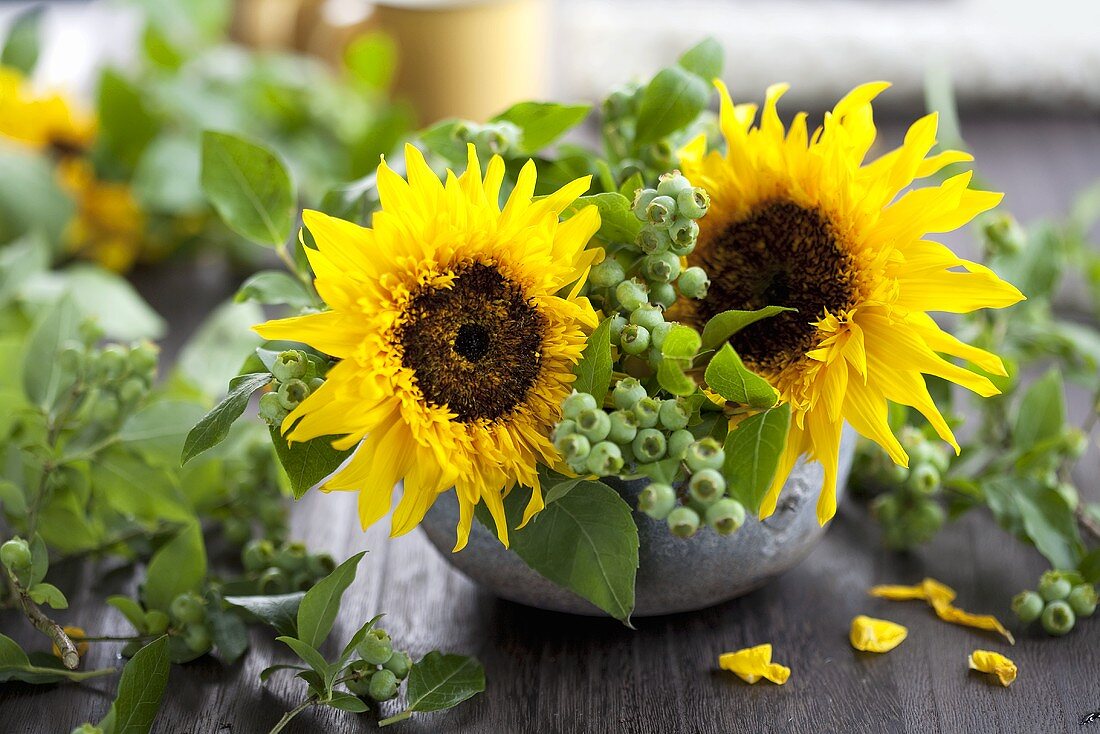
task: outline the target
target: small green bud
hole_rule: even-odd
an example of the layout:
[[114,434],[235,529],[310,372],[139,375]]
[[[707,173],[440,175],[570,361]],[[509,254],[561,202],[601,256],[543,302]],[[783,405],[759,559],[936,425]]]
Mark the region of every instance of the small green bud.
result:
[[666,229],[671,226],[676,217],[677,211],[677,203],[672,197],[658,195],[657,197],[653,198],[645,208],[645,220],[655,228]]
[[305,569],[308,555],[308,549],[300,542],[288,542],[281,548],[275,554],[274,564],[291,575],[297,572]]
[[671,532],[678,537],[685,538],[691,537],[698,531],[700,523],[700,516],[695,510],[689,507],[679,506],[672,510],[667,517],[667,523]]
[[702,187],[696,187],[680,192],[677,196],[677,202],[679,210],[683,216],[693,219],[698,219],[705,215],[710,205],[710,198],[708,193]]
[[656,189],[649,189],[641,188],[636,190],[634,199],[632,205],[632,209],[637,219],[644,222],[647,221],[647,208],[658,195]]
[[730,498],[721,498],[707,508],[705,515],[706,523],[719,534],[724,536],[732,534],[741,528],[746,518],[746,511],[743,505],[739,502]]
[[297,407],[309,394],[309,388],[303,380],[295,378],[291,378],[281,384],[278,389],[277,394],[281,406],[288,411]]
[[183,637],[184,642],[188,649],[195,653],[203,653],[209,651],[212,645],[211,635],[205,626],[201,624],[191,624],[186,627]]
[[143,341],[133,347],[129,353],[129,365],[132,372],[148,379],[154,378],[159,358],[159,349],[154,343]]
[[278,568],[272,567],[267,569],[262,573],[257,582],[257,588],[260,594],[270,595],[275,594],[283,594],[288,592],[290,587],[290,580],[286,573]]
[[632,411],[620,409],[610,414],[610,428],[607,436],[608,440],[621,445],[632,442],[638,431],[638,425],[636,416]]
[[91,418],[93,422],[100,424],[109,425],[113,423],[118,419],[120,411],[120,402],[116,396],[108,393],[100,393],[96,399],[91,412]]
[[398,680],[404,680],[408,675],[412,666],[412,662],[407,652],[401,651],[394,651],[389,660],[383,663],[383,668],[393,673]]
[[100,374],[110,379],[116,379],[122,377],[128,366],[128,354],[121,346],[112,344],[108,346],[100,353],[96,359],[96,365]]
[[601,441],[593,446],[586,460],[586,468],[593,474],[600,476],[608,476],[616,474],[621,470],[624,464],[621,450],[619,446],[608,441]]
[[694,442],[688,447],[685,458],[687,464],[693,473],[708,469],[721,469],[725,460],[724,448],[715,439],[708,437]]
[[649,298],[652,303],[658,305],[667,310],[673,306],[677,299],[677,293],[675,287],[669,283],[654,283],[650,289]]
[[293,379],[300,379],[306,376],[308,359],[304,352],[297,350],[288,350],[280,353],[273,362],[271,371],[276,380],[283,382]]
[[647,304],[644,304],[633,311],[630,315],[630,323],[644,327],[647,331],[652,332],[655,328],[664,323],[663,313],[661,307]]
[[612,257],[609,257],[592,267],[589,277],[589,282],[597,287],[606,288],[611,288],[617,286],[625,277],[625,272],[622,266]]
[[271,425],[280,425],[288,413],[282,404],[277,393],[273,392],[268,392],[261,395],[259,402],[259,416],[266,422]]
[[254,572],[271,566],[275,555],[275,549],[271,541],[264,539],[255,539],[247,543],[242,550],[242,563],[247,571]]
[[168,630],[170,622],[170,617],[161,610],[151,609],[146,612],[145,617],[145,632],[151,635],[159,635],[163,634]]
[[201,623],[205,617],[205,609],[203,599],[190,592],[186,592],[175,597],[171,602],[169,608],[169,614],[176,623],[181,625]]
[[32,565],[32,554],[29,545],[24,539],[16,537],[4,542],[0,549],[0,562],[14,573],[20,573],[30,569]]
[[604,410],[598,408],[582,411],[576,418],[577,431],[591,443],[595,443],[603,440],[607,437],[611,427],[610,417]]
[[672,242],[670,246],[670,253],[679,256],[690,254],[695,248],[700,231],[699,226],[694,220],[679,218],[670,227],[669,232]]
[[1092,616],[1096,609],[1098,601],[1096,589],[1092,584],[1078,584],[1072,588],[1067,599],[1068,603],[1076,615],[1083,618]]
[[1065,579],[1062,575],[1055,571],[1048,571],[1041,576],[1038,588],[1038,592],[1043,599],[1048,602],[1066,599],[1072,590],[1072,586],[1069,580]]
[[912,491],[924,495],[931,495],[936,493],[940,487],[940,474],[931,464],[925,463],[922,463],[911,466],[907,486]]
[[591,445],[588,439],[583,435],[574,433],[563,436],[554,442],[555,448],[570,462],[577,460],[582,461],[587,458],[591,449]]
[[381,702],[391,699],[396,695],[398,687],[398,683],[396,675],[391,670],[383,669],[373,674],[370,680],[369,689],[369,695],[373,700]]
[[614,406],[621,410],[629,410],[633,408],[638,401],[647,396],[647,391],[636,378],[628,377],[618,381],[612,392],[612,398]]
[[392,641],[388,633],[380,629],[371,629],[357,647],[356,650],[360,657],[367,662],[374,665],[380,665],[388,661],[393,652]]
[[644,428],[638,431],[631,444],[632,449],[637,460],[644,463],[654,462],[664,457],[666,449],[666,440],[664,434],[655,428]]
[[720,472],[714,469],[703,469],[693,473],[688,484],[689,492],[694,499],[704,505],[709,505],[719,500],[725,494],[726,483]]
[[667,455],[672,458],[684,459],[690,445],[695,441],[695,436],[688,430],[684,429],[675,430],[670,436],[667,443],[668,443]]
[[1023,624],[1027,624],[1032,622],[1039,618],[1044,608],[1044,601],[1038,594],[1033,591],[1022,591],[1013,598],[1011,605],[1012,610]]
[[648,348],[650,340],[649,332],[645,327],[635,324],[631,324],[624,328],[621,337],[621,347],[626,354],[636,355],[640,354]]
[[640,428],[652,428],[658,424],[661,401],[651,397],[645,396],[637,401],[633,408],[636,417]]
[[613,345],[620,341],[622,331],[628,323],[627,319],[622,314],[617,314],[611,318],[610,329],[610,340]]
[[665,520],[676,505],[676,493],[673,487],[664,483],[651,483],[639,494],[637,504],[638,510],[657,520]]
[[132,406],[136,404],[145,394],[147,390],[146,384],[142,379],[135,377],[125,379],[119,388],[118,397],[123,405]]
[[705,298],[709,289],[710,281],[705,270],[697,266],[693,266],[684,270],[677,281],[677,285],[683,295],[687,298],[699,300]]
[[644,256],[642,263],[642,273],[648,280],[660,283],[670,283],[680,275],[681,267],[679,258],[671,252],[663,252]]
[[644,283],[635,278],[621,282],[615,289],[615,295],[622,309],[627,312],[632,312],[648,302],[648,289]]
[[635,244],[639,250],[647,254],[656,254],[665,252],[670,249],[672,242],[671,235],[667,229],[657,229],[650,227],[646,227],[641,229],[635,239]]
[[1075,625],[1076,617],[1073,610],[1067,602],[1062,600],[1055,600],[1048,603],[1042,613],[1041,622],[1043,628],[1049,635],[1061,636],[1070,632]]
[[660,426],[669,431],[683,429],[687,426],[689,418],[688,411],[680,400],[666,400],[661,405],[659,415]]
[[583,411],[598,408],[597,400],[590,393],[577,392],[575,391],[565,399],[562,404],[562,410],[564,418],[575,419]]

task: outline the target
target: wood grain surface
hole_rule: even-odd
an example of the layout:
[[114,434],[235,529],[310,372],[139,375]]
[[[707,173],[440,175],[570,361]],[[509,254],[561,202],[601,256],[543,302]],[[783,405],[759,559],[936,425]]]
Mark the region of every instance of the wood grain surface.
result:
[[[1100,679],[1100,621],[1090,620],[1064,639],[1048,638],[1032,630],[1020,631],[1014,648],[992,635],[941,623],[921,602],[896,603],[867,597],[867,587],[880,582],[912,583],[931,575],[958,589],[961,607],[1009,619],[1010,595],[1034,583],[1045,566],[1036,553],[999,531],[988,517],[978,512],[950,526],[931,545],[909,555],[883,551],[877,529],[859,503],[846,502],[820,546],[796,569],[748,596],[699,613],[636,620],[636,632],[613,621],[546,613],[495,599],[452,570],[418,532],[390,541],[382,524],[365,534],[359,532],[351,496],[312,496],[300,501],[292,512],[293,535],[342,559],[361,548],[370,550],[346,599],[333,639],[339,642],[373,614],[386,611],[385,628],[416,657],[433,649],[476,654],[486,667],[488,692],[452,711],[419,717],[397,725],[393,732],[635,732],[642,734],[685,732],[1100,732]],[[1024,220],[1062,213],[1072,193],[1100,176],[1100,120],[1079,118],[976,118],[965,127],[985,177],[1008,192],[1006,204]],[[227,669],[208,657],[175,669],[155,732],[169,734],[262,734],[303,697],[303,684],[284,675],[260,685],[258,671],[290,656],[266,630],[254,629],[250,653]],[[113,696],[115,677],[73,686],[0,685],[0,734],[65,733],[80,722],[103,716]],[[69,593],[71,608],[56,617],[77,620],[93,634],[127,634],[121,615],[101,603],[105,595],[134,591],[132,570],[103,562],[61,564],[51,570],[51,580]],[[143,290],[175,326],[169,354],[232,284],[209,272],[198,281],[164,273],[144,275]],[[752,687],[717,669],[718,653],[764,642],[774,644],[776,660],[792,667],[791,679],[783,688],[763,682]],[[910,638],[889,655],[855,653],[846,639],[851,618],[857,614],[885,617],[908,626]],[[325,710],[307,710],[287,732],[373,732],[375,717]],[[1019,680],[1008,690],[966,669],[967,654],[978,647],[1007,653],[1020,666]],[[1095,444],[1076,477],[1084,497],[1100,501],[1100,467]],[[14,612],[0,612],[0,629],[30,646],[43,644]],[[85,665],[118,665],[117,646],[98,644]],[[1071,400],[1078,418],[1086,406]]]

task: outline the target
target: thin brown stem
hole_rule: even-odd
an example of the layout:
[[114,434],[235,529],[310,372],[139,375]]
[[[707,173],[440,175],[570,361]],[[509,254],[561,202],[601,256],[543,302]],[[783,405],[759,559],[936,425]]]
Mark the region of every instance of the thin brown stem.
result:
[[60,625],[45,614],[33,601],[10,569],[5,568],[3,574],[13,597],[17,599],[24,614],[34,627],[51,639],[59,651],[62,663],[68,670],[75,670],[79,663],[79,655],[76,646]]

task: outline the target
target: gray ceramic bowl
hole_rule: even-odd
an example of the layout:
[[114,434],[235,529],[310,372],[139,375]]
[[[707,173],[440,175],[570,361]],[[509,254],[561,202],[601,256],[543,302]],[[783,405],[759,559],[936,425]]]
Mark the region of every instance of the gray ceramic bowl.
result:
[[[736,534],[723,538],[706,527],[690,539],[672,537],[664,523],[634,512],[640,535],[639,566],[636,582],[636,604],[634,616],[651,616],[691,611],[709,607],[747,593],[802,561],[825,532],[816,521],[815,507],[824,472],[819,464],[800,461],[792,472],[782,492],[776,512],[763,522],[751,517]],[[518,556],[503,548],[493,533],[475,521],[465,550],[452,554],[458,509],[453,491],[441,496],[427,514],[421,526],[434,546],[458,570],[499,597],[542,609],[585,615],[604,616],[602,611],[571,592],[552,583],[528,567]],[[850,472],[855,446],[855,434],[846,427],[840,446],[838,494],[842,493]],[[621,481],[605,480],[633,506],[637,494],[646,485],[646,480]]]

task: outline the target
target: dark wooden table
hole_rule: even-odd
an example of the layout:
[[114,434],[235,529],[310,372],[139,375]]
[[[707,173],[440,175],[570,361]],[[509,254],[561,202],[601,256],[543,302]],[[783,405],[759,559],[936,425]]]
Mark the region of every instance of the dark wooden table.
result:
[[[488,692],[452,711],[401,723],[397,732],[810,732],[1100,732],[1100,722],[1081,723],[1100,708],[1100,621],[1088,620],[1066,638],[1050,639],[1032,630],[1019,632],[1015,648],[996,637],[940,622],[919,602],[893,603],[867,597],[867,589],[875,583],[912,583],[931,575],[958,589],[961,607],[1010,619],[1010,595],[1034,583],[1045,564],[978,512],[949,527],[929,546],[908,556],[883,551],[878,531],[861,504],[846,502],[820,546],[800,566],[757,592],[715,608],[691,614],[637,620],[634,632],[613,621],[546,613],[495,599],[452,570],[419,533],[389,541],[383,523],[364,535],[358,530],[351,496],[309,496],[293,509],[293,535],[342,558],[363,547],[370,550],[347,597],[334,638],[343,639],[373,614],[386,611],[385,627],[416,656],[435,648],[478,655],[487,670]],[[986,177],[1008,191],[1008,206],[1024,220],[1062,213],[1073,192],[1100,176],[1100,123],[1093,118],[976,117],[965,128]],[[256,629],[250,654],[228,669],[208,658],[175,668],[156,731],[171,734],[262,734],[302,698],[303,686],[285,675],[260,686],[257,675],[265,666],[290,656],[266,631]],[[81,721],[100,718],[114,694],[114,678],[44,688],[11,683],[0,688],[0,733],[65,732]],[[104,595],[133,590],[129,572],[103,564],[69,564],[56,567],[50,578],[66,590],[83,626],[98,634],[127,633],[122,616],[101,604]],[[763,642],[773,643],[776,659],[792,668],[791,680],[782,688],[763,682],[752,687],[716,668],[719,653]],[[910,639],[886,656],[854,652],[846,639],[850,619],[862,613],[894,619],[910,628]],[[176,326],[176,343],[200,320],[195,284],[162,279],[145,287]],[[977,647],[1005,652],[1020,665],[1020,679],[1008,690],[966,670],[966,655]],[[354,732],[375,730],[374,718],[315,709],[300,716],[287,732]],[[1077,476],[1084,497],[1100,501],[1100,463],[1095,446]],[[0,614],[0,629],[28,644],[42,644],[12,612]],[[108,645],[97,645],[86,665],[117,665]],[[213,281],[206,289],[219,295],[223,286]],[[1078,418],[1085,406],[1072,400]]]

